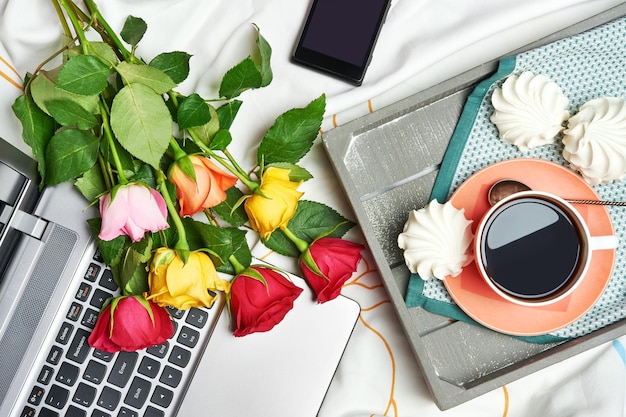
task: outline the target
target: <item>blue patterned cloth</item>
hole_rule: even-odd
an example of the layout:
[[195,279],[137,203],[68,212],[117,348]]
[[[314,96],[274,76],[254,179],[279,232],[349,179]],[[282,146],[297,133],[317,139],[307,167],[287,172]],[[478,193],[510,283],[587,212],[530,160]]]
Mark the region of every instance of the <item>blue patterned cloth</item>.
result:
[[[478,170],[499,161],[522,157],[539,158],[567,165],[561,154],[563,145],[560,141],[552,145],[547,145],[521,152],[515,146],[500,141],[495,125],[489,120],[493,110],[491,103],[491,92],[503,83],[507,76],[528,71],[546,76],[559,85],[570,102],[569,114],[574,115],[580,106],[591,99],[603,97],[626,97],[626,18],[621,18],[597,28],[512,57],[503,59],[496,74],[479,84],[468,99],[445,156],[431,196],[441,202],[446,201],[460,184]],[[525,338],[537,342],[548,342],[581,336],[626,317],[626,238],[626,208],[610,207],[609,212],[621,244],[617,250],[615,267],[608,286],[601,298],[587,314],[569,326],[544,336]],[[434,279],[423,281],[418,275],[411,276],[406,298],[408,307],[421,306],[431,311],[456,319],[472,322],[452,300],[441,281]],[[626,200],[626,184],[617,181],[612,183],[593,187],[604,200]]]

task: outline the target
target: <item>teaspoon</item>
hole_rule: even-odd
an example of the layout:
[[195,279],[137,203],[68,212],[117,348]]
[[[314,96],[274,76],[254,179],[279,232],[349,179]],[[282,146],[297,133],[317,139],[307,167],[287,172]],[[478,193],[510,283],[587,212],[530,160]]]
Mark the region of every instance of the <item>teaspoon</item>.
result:
[[[489,190],[488,197],[489,204],[492,206],[504,198],[512,194],[523,191],[530,191],[531,189],[529,186],[519,181],[510,179],[503,179],[494,183]],[[581,199],[567,199],[565,200],[573,204],[609,205],[618,206],[626,206],[626,201],[587,200]]]

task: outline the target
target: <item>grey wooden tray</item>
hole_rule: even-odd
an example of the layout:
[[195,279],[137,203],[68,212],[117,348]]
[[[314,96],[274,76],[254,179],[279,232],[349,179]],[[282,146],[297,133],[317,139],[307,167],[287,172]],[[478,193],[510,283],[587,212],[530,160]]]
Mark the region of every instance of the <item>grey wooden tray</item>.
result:
[[[477,326],[455,321],[426,311],[420,307],[406,308],[404,297],[410,274],[404,263],[401,250],[397,246],[397,236],[402,230],[409,211],[427,204],[440,164],[468,96],[476,84],[495,72],[499,60],[494,60],[403,100],[324,133],[322,141],[356,216],[427,384],[438,407],[443,410],[453,407],[543,368],[625,334],[626,324],[623,320],[571,341],[549,344],[534,344]],[[511,53],[514,55],[590,29],[626,14],[626,2],[604,12]]]

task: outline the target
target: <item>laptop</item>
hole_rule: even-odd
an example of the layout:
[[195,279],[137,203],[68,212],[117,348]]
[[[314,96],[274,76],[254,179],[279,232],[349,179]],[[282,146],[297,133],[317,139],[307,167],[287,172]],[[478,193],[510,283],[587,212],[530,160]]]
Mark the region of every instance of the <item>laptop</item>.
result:
[[321,305],[315,303],[311,292],[301,278],[293,276],[294,283],[305,289],[285,319],[269,332],[237,338],[232,336],[223,296],[210,309],[170,310],[177,331],[166,343],[136,352],[105,353],[89,347],[87,341],[103,302],[118,292],[110,271],[100,257],[85,220],[98,215],[69,183],[39,190],[36,165],[31,158],[7,141],[0,139],[0,416],[16,417],[55,416],[82,417],[159,417],[202,414],[211,408],[211,414],[224,417],[267,416],[316,416],[359,315],[360,308],[356,302],[343,296]]

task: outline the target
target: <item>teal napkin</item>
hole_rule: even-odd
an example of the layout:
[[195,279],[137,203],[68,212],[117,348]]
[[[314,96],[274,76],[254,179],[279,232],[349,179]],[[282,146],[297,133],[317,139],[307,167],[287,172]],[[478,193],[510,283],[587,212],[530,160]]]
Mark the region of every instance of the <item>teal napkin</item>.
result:
[[[535,74],[543,74],[559,85],[570,102],[570,115],[575,114],[577,108],[591,99],[603,97],[626,97],[626,18],[621,18],[588,31],[500,61],[497,73],[479,84],[468,99],[443,160],[431,196],[441,202],[447,201],[456,188],[471,175],[482,168],[499,161],[522,157],[539,158],[569,166],[561,155],[562,147],[561,142],[521,152],[514,146],[501,141],[495,126],[489,119],[493,111],[491,100],[492,91],[501,85],[508,75],[531,71]],[[624,318],[626,312],[626,209],[618,207],[609,207],[609,213],[621,243],[616,252],[616,264],[607,288],[599,301],[582,318],[562,329],[542,336],[523,337],[528,340],[540,343],[559,341],[581,336]],[[405,301],[408,307],[422,307],[430,311],[458,320],[474,323],[452,300],[441,281],[434,279],[425,281],[416,275],[411,275]],[[618,181],[593,187],[603,200],[626,200],[626,184]]]

